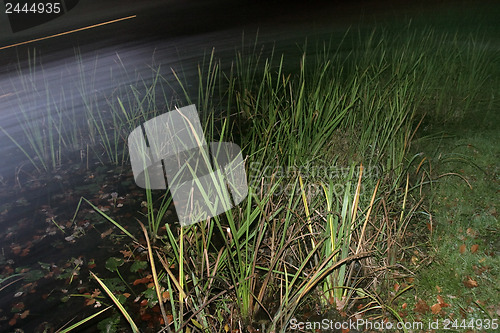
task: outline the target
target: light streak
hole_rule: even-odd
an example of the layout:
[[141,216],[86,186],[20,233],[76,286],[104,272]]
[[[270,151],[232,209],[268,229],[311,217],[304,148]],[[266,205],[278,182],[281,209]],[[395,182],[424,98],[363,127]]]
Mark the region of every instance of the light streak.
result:
[[132,16],[125,17],[113,20],[100,23],[73,30],[67,31],[60,33],[52,35],[34,39],[18,43],[0,47],[0,50],[27,44],[36,42],[65,35],[94,28],[126,20],[131,19],[136,17],[136,15],[132,15]]

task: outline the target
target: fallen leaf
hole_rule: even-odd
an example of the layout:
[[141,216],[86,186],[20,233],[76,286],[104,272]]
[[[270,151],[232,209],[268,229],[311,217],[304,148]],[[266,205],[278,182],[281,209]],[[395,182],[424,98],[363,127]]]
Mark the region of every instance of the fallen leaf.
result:
[[475,237],[477,236],[477,231],[471,228],[467,228],[466,232],[468,236]]
[[443,297],[439,295],[438,294],[437,299],[439,303],[442,308],[444,307],[448,307],[451,305],[447,303],[446,303],[443,298]]
[[479,245],[477,244],[475,244],[471,246],[471,253],[476,253],[478,249]]
[[122,250],[121,249],[120,254],[121,252],[125,259],[126,257],[127,259],[133,256],[133,255],[132,251],[126,250]]
[[400,285],[397,283],[394,284],[394,289],[396,292],[400,289]]
[[94,298],[100,295],[101,293],[102,292],[98,289],[94,289],[94,291],[93,291],[91,296]]
[[438,314],[441,310],[441,305],[438,303],[435,304],[431,306],[431,310],[433,314]]
[[111,228],[107,230],[100,235],[102,239],[103,239],[111,234],[113,230]]
[[21,246],[17,245],[18,244],[13,244],[11,247],[11,249],[13,253],[13,254],[18,255],[21,251]]
[[462,254],[465,253],[466,249],[466,245],[464,244],[463,244],[459,247],[459,251],[461,255]]
[[88,298],[90,299],[86,299],[84,303],[86,307],[87,306],[93,305],[96,301],[94,298]]
[[145,313],[141,315],[141,320],[146,321],[148,321],[152,319],[152,316],[150,315],[151,314]]
[[343,310],[344,306],[345,308],[347,298],[344,295],[341,300],[336,300],[336,309],[339,311]]
[[424,300],[420,299],[419,300],[415,306],[414,311],[423,314],[427,313],[429,310],[430,309],[428,305]]
[[135,286],[139,284],[145,284],[150,282],[151,276],[152,275],[149,275],[145,277],[140,279],[136,279],[133,283],[134,287]]
[[406,302],[402,304],[402,309],[406,309],[407,307],[407,303]]
[[24,312],[20,314],[20,318],[23,319],[24,319],[28,316],[30,312],[29,310],[25,310]]
[[471,288],[478,287],[478,285],[477,281],[473,280],[471,277],[467,276],[466,278],[467,279],[463,281],[464,286],[468,288]]

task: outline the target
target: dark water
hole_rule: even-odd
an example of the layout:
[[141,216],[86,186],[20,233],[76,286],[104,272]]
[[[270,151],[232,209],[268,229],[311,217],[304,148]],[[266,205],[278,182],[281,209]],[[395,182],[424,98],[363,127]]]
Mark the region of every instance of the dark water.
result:
[[[0,125],[15,139],[22,140],[23,122],[41,120],[46,112],[64,99],[64,106],[78,114],[83,112],[85,97],[97,98],[96,105],[106,105],[106,97],[111,96],[117,88],[136,84],[139,79],[148,84],[152,79],[152,68],[159,69],[167,81],[176,82],[171,69],[182,74],[189,87],[196,87],[198,64],[214,50],[223,67],[229,68],[237,50],[252,48],[258,35],[258,49],[269,55],[274,47],[277,54],[286,53],[291,68],[297,65],[307,36],[309,44],[331,35],[338,41],[349,26],[368,25],[389,19],[405,19],[422,12],[429,13],[434,9],[427,4],[413,5],[411,9],[392,1],[379,2],[363,1],[350,3],[339,1],[293,2],[237,1],[140,1],[113,1],[97,4],[82,0],[77,7],[60,20],[17,35],[2,31],[2,46],[63,30],[68,30],[122,16],[137,14],[137,18],[121,23],[14,48],[0,50]],[[102,236],[111,226],[100,218],[79,220],[70,223],[81,195],[91,197],[112,214],[130,218],[138,215],[144,195],[134,186],[128,162],[122,166],[102,165],[93,159],[86,161],[86,147],[75,147],[65,160],[65,164],[46,175],[39,176],[21,152],[4,133],[0,132],[0,331],[11,332],[17,328],[28,332],[43,331],[44,327],[58,328],[70,321],[99,310],[83,306],[82,298],[72,297],[66,302],[61,302],[70,294],[89,292],[88,271],[95,261],[97,272],[101,272],[107,257],[123,248]],[[55,224],[66,227],[64,235]],[[123,204],[124,210],[117,208],[117,202]],[[111,200],[114,192],[118,200]],[[446,8],[446,2],[437,8]]]

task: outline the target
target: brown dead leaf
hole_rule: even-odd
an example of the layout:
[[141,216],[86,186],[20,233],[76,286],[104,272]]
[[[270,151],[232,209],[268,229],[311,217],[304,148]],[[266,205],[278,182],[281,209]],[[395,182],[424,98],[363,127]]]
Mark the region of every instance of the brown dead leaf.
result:
[[475,265],[473,265],[472,268],[473,268],[475,273],[478,275],[480,275],[484,273],[485,272],[490,270],[490,267],[488,266],[479,266],[479,267]]
[[102,292],[98,289],[94,289],[94,291],[92,293],[91,297],[93,298],[98,297],[101,293]]
[[475,237],[473,238],[477,237],[477,231],[471,228],[467,228],[466,232],[468,236]]
[[466,278],[467,279],[463,281],[464,286],[468,288],[473,288],[478,287],[478,285],[477,281],[473,280],[471,277],[467,276]]
[[126,250],[122,250],[120,251],[124,257],[125,258],[127,259],[133,256],[133,255],[132,251]]
[[473,253],[476,253],[479,247],[479,245],[477,244],[473,244],[475,245],[472,245],[470,250],[472,254]]
[[149,275],[145,277],[140,279],[136,279],[133,283],[134,287],[135,286],[139,284],[145,284],[150,282],[151,281],[151,277],[153,276]]
[[26,310],[22,313],[21,313],[19,317],[22,319],[24,319],[29,315],[30,311],[31,310]]
[[336,308],[338,311],[342,311],[344,308],[346,304],[346,300],[347,300],[345,296],[343,296],[341,300],[336,300]]
[[441,310],[441,305],[438,303],[435,304],[431,306],[431,310],[433,314],[438,314]]
[[442,292],[442,288],[440,286],[436,285],[436,288],[439,294],[440,293]]
[[400,289],[400,285],[397,283],[394,284],[394,289],[396,292]]
[[423,314],[427,313],[430,309],[428,305],[424,300],[420,299],[419,300],[415,306],[414,311]]
[[113,230],[111,229],[113,228],[111,228],[107,230],[100,235],[102,239],[103,239],[111,234]]
[[84,303],[86,305],[84,306],[89,306],[95,304],[96,302],[97,301],[93,298],[88,298],[90,299],[86,299]]
[[466,249],[466,245],[464,244],[463,244],[459,247],[459,251],[461,255],[462,254],[465,253]]
[[20,248],[22,247],[16,244],[12,244],[14,245],[11,245],[11,249],[13,253],[13,254],[18,255],[21,251],[22,248]]
[[444,307],[448,307],[451,305],[447,303],[446,303],[443,298],[442,296],[438,295],[437,298],[438,302],[442,308]]

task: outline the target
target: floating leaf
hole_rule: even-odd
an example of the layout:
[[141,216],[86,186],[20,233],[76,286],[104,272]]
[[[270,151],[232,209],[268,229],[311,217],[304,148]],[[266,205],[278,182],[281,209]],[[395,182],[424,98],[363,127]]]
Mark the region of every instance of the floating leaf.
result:
[[101,233],[100,237],[103,239],[111,234],[113,230],[114,229],[110,228],[109,229],[102,233]]
[[105,266],[109,271],[114,272],[118,271],[118,267],[122,266],[124,264],[124,260],[119,258],[114,257],[110,257],[106,262]]
[[136,279],[133,283],[134,286],[140,284],[145,284],[150,282],[151,280],[151,275],[148,275],[148,276],[141,279]]
[[134,262],[130,268],[131,273],[132,272],[136,272],[143,269],[147,268],[148,264],[146,261],[134,261]]
[[85,306],[89,306],[94,304],[97,301],[93,298],[88,298],[90,299],[86,299],[84,303]]
[[24,319],[28,316],[30,312],[29,310],[25,310],[24,312],[20,314],[20,318],[23,319]]
[[118,251],[123,254],[124,258],[128,258],[127,259],[133,256],[133,255],[132,251],[126,250],[120,250],[122,251]]

